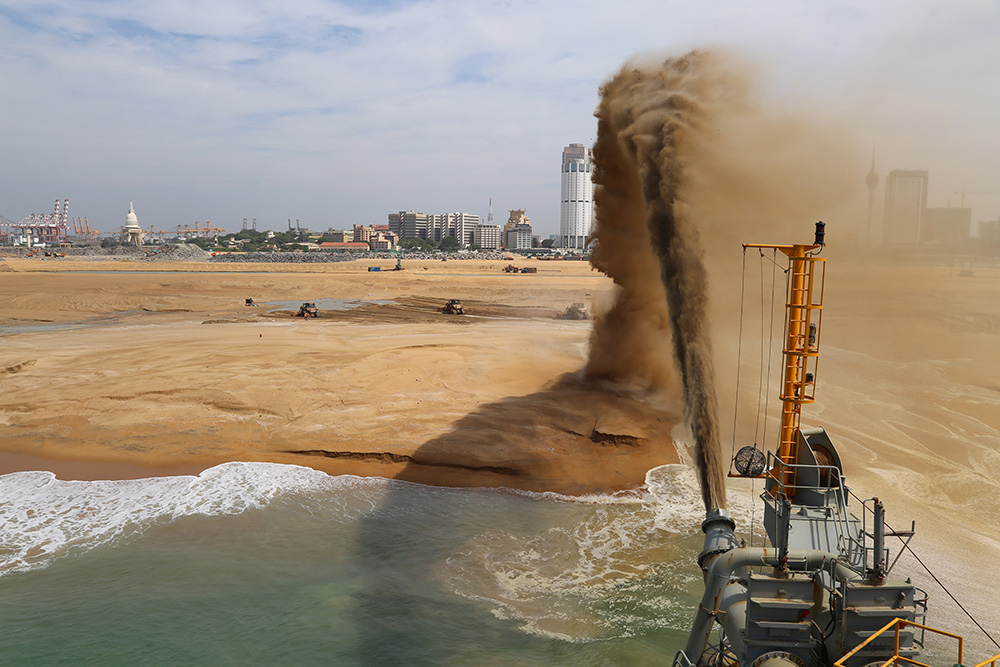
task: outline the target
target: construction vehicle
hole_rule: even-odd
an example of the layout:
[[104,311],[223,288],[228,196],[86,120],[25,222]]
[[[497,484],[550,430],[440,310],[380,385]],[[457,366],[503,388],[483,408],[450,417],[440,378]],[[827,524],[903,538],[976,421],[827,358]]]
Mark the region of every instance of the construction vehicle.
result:
[[449,314],[464,315],[464,310],[461,301],[457,299],[450,299],[439,311],[443,313]]
[[588,320],[592,318],[585,304],[581,303],[573,303],[562,313],[555,316],[559,319],[580,320]]
[[508,273],[518,273],[519,269],[514,265],[513,264],[509,264],[503,268],[503,272]]
[[304,302],[300,307],[299,311],[294,316],[306,318],[312,317],[317,318],[318,316],[318,309],[314,302]]
[[253,298],[246,298],[245,301],[245,306],[249,307],[252,306],[257,306]]

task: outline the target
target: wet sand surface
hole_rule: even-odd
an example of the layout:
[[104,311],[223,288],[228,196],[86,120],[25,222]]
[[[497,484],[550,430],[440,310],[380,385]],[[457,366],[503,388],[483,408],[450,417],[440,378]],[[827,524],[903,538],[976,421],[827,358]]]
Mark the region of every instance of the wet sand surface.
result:
[[[590,322],[554,318],[572,302],[589,302],[611,283],[583,262],[531,262],[538,274],[503,274],[503,262],[407,261],[405,271],[369,273],[368,265],[393,266],[390,261],[298,266],[253,265],[237,273],[208,264],[12,260],[4,263],[17,271],[1,274],[0,327],[7,327],[0,358],[4,394],[0,401],[0,431],[6,452],[50,459],[150,466],[204,467],[231,460],[295,463],[337,474],[376,475],[449,486],[496,486],[577,493],[641,486],[647,469],[679,459],[669,433],[680,417],[672,405],[657,407],[619,391],[585,385],[576,376],[585,358]],[[319,319],[292,318],[292,302],[344,299],[343,308],[323,310]],[[437,312],[447,298],[462,298],[467,314],[460,317]],[[17,467],[0,460],[0,473]],[[253,298],[260,306],[245,307],[245,298]],[[73,475],[63,464],[58,472]]]

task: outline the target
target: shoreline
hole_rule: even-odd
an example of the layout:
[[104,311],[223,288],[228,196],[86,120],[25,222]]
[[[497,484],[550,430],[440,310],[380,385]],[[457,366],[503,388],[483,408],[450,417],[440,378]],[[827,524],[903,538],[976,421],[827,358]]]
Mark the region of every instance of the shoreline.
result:
[[154,465],[150,464],[88,460],[50,459],[28,454],[0,451],[0,476],[18,472],[51,472],[61,481],[111,481],[187,475],[196,475],[218,464],[174,464]]
[[[0,444],[0,472],[45,468],[62,478],[88,479],[195,473],[228,460],[298,464],[333,474],[378,476],[449,487],[501,487],[577,494],[638,488],[650,468],[680,460],[669,431],[680,418],[679,408],[655,404],[575,379],[585,361],[591,323],[555,317],[573,302],[592,303],[612,282],[583,262],[536,262],[538,274],[503,274],[507,261],[436,262],[404,259],[404,271],[367,272],[368,264],[396,265],[392,259],[309,265],[233,265],[230,272],[205,263],[172,262],[76,261],[60,258],[57,271],[53,260],[8,260],[0,302],[0,324],[100,322],[101,326],[27,329],[4,336],[0,354]],[[258,303],[316,301],[327,298],[362,302],[349,310],[325,310],[309,321],[243,305],[250,296]],[[445,298],[461,298],[468,315],[454,316],[438,312]]]
[[[481,269],[482,275],[429,276],[420,261],[404,262],[405,272],[367,273],[367,261],[301,267],[234,265],[232,272],[163,273],[164,264],[137,263],[147,271],[88,274],[13,270],[1,274],[0,323],[70,323],[100,318],[101,326],[0,335],[0,450],[0,472],[46,467],[58,475],[97,478],[195,473],[228,460],[301,464],[332,474],[372,475],[446,486],[505,487],[573,494],[638,488],[651,467],[682,460],[669,431],[682,420],[679,395],[652,404],[627,394],[570,380],[586,362],[591,324],[554,318],[570,303],[582,302],[598,310],[613,288],[611,281],[581,262],[538,262],[539,274],[502,274],[505,262],[439,263],[455,275]],[[854,368],[855,377],[843,377],[837,366],[824,366],[822,378],[833,383],[820,398],[836,414],[859,409],[848,399],[854,387],[887,384],[882,393],[905,398],[929,381],[913,360],[942,360],[934,372],[951,374],[964,388],[954,399],[962,412],[978,419],[993,395],[1000,269],[977,270],[975,277],[951,276],[947,267],[883,267],[860,261],[845,266],[846,277],[831,286],[825,341],[849,352],[838,365]],[[713,306],[720,405],[733,405],[732,386],[723,379],[735,365],[738,348],[725,329],[739,311],[738,292],[716,291]],[[324,311],[317,320],[263,314],[242,304],[250,295],[257,301],[302,301],[328,297],[374,303],[343,311]],[[444,298],[461,298],[469,314],[458,318],[437,312]],[[861,447],[861,456],[905,466],[906,458]],[[735,441],[754,441],[753,422],[738,423]]]

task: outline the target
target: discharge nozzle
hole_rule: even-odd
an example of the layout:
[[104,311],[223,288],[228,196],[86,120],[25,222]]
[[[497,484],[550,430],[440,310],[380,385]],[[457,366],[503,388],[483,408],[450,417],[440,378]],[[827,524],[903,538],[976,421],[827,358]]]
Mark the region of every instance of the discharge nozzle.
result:
[[723,508],[716,508],[708,511],[702,525],[702,529],[706,536],[703,550],[698,558],[698,564],[703,570],[707,568],[707,562],[715,555],[729,551],[739,546],[735,534],[736,525]]

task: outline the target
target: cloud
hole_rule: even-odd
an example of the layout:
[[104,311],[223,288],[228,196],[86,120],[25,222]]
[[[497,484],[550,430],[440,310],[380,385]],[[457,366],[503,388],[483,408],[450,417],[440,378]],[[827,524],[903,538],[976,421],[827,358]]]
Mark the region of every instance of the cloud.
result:
[[623,5],[585,1],[463,3],[443,0],[398,1],[170,2],[52,0],[43,4],[17,0],[0,9],[0,84],[8,94],[0,150],[0,213],[12,219],[43,208],[56,196],[72,198],[74,210],[109,229],[121,224],[123,202],[133,198],[144,219],[162,228],[208,218],[230,229],[255,216],[264,227],[296,217],[315,229],[383,221],[387,212],[407,208],[435,212],[459,210],[483,214],[490,195],[498,212],[523,206],[545,234],[558,232],[558,162],[564,144],[593,141],[598,85],[625,60],[638,54],[674,55],[697,46],[726,47],[760,70],[758,96],[768,104],[824,115],[852,128],[865,156],[875,141],[880,168],[930,168],[932,200],[961,187],[1000,190],[1000,174],[987,150],[998,143],[989,110],[997,106],[998,10],[994,3],[889,2],[883,3],[722,2],[707,4],[639,0]]

